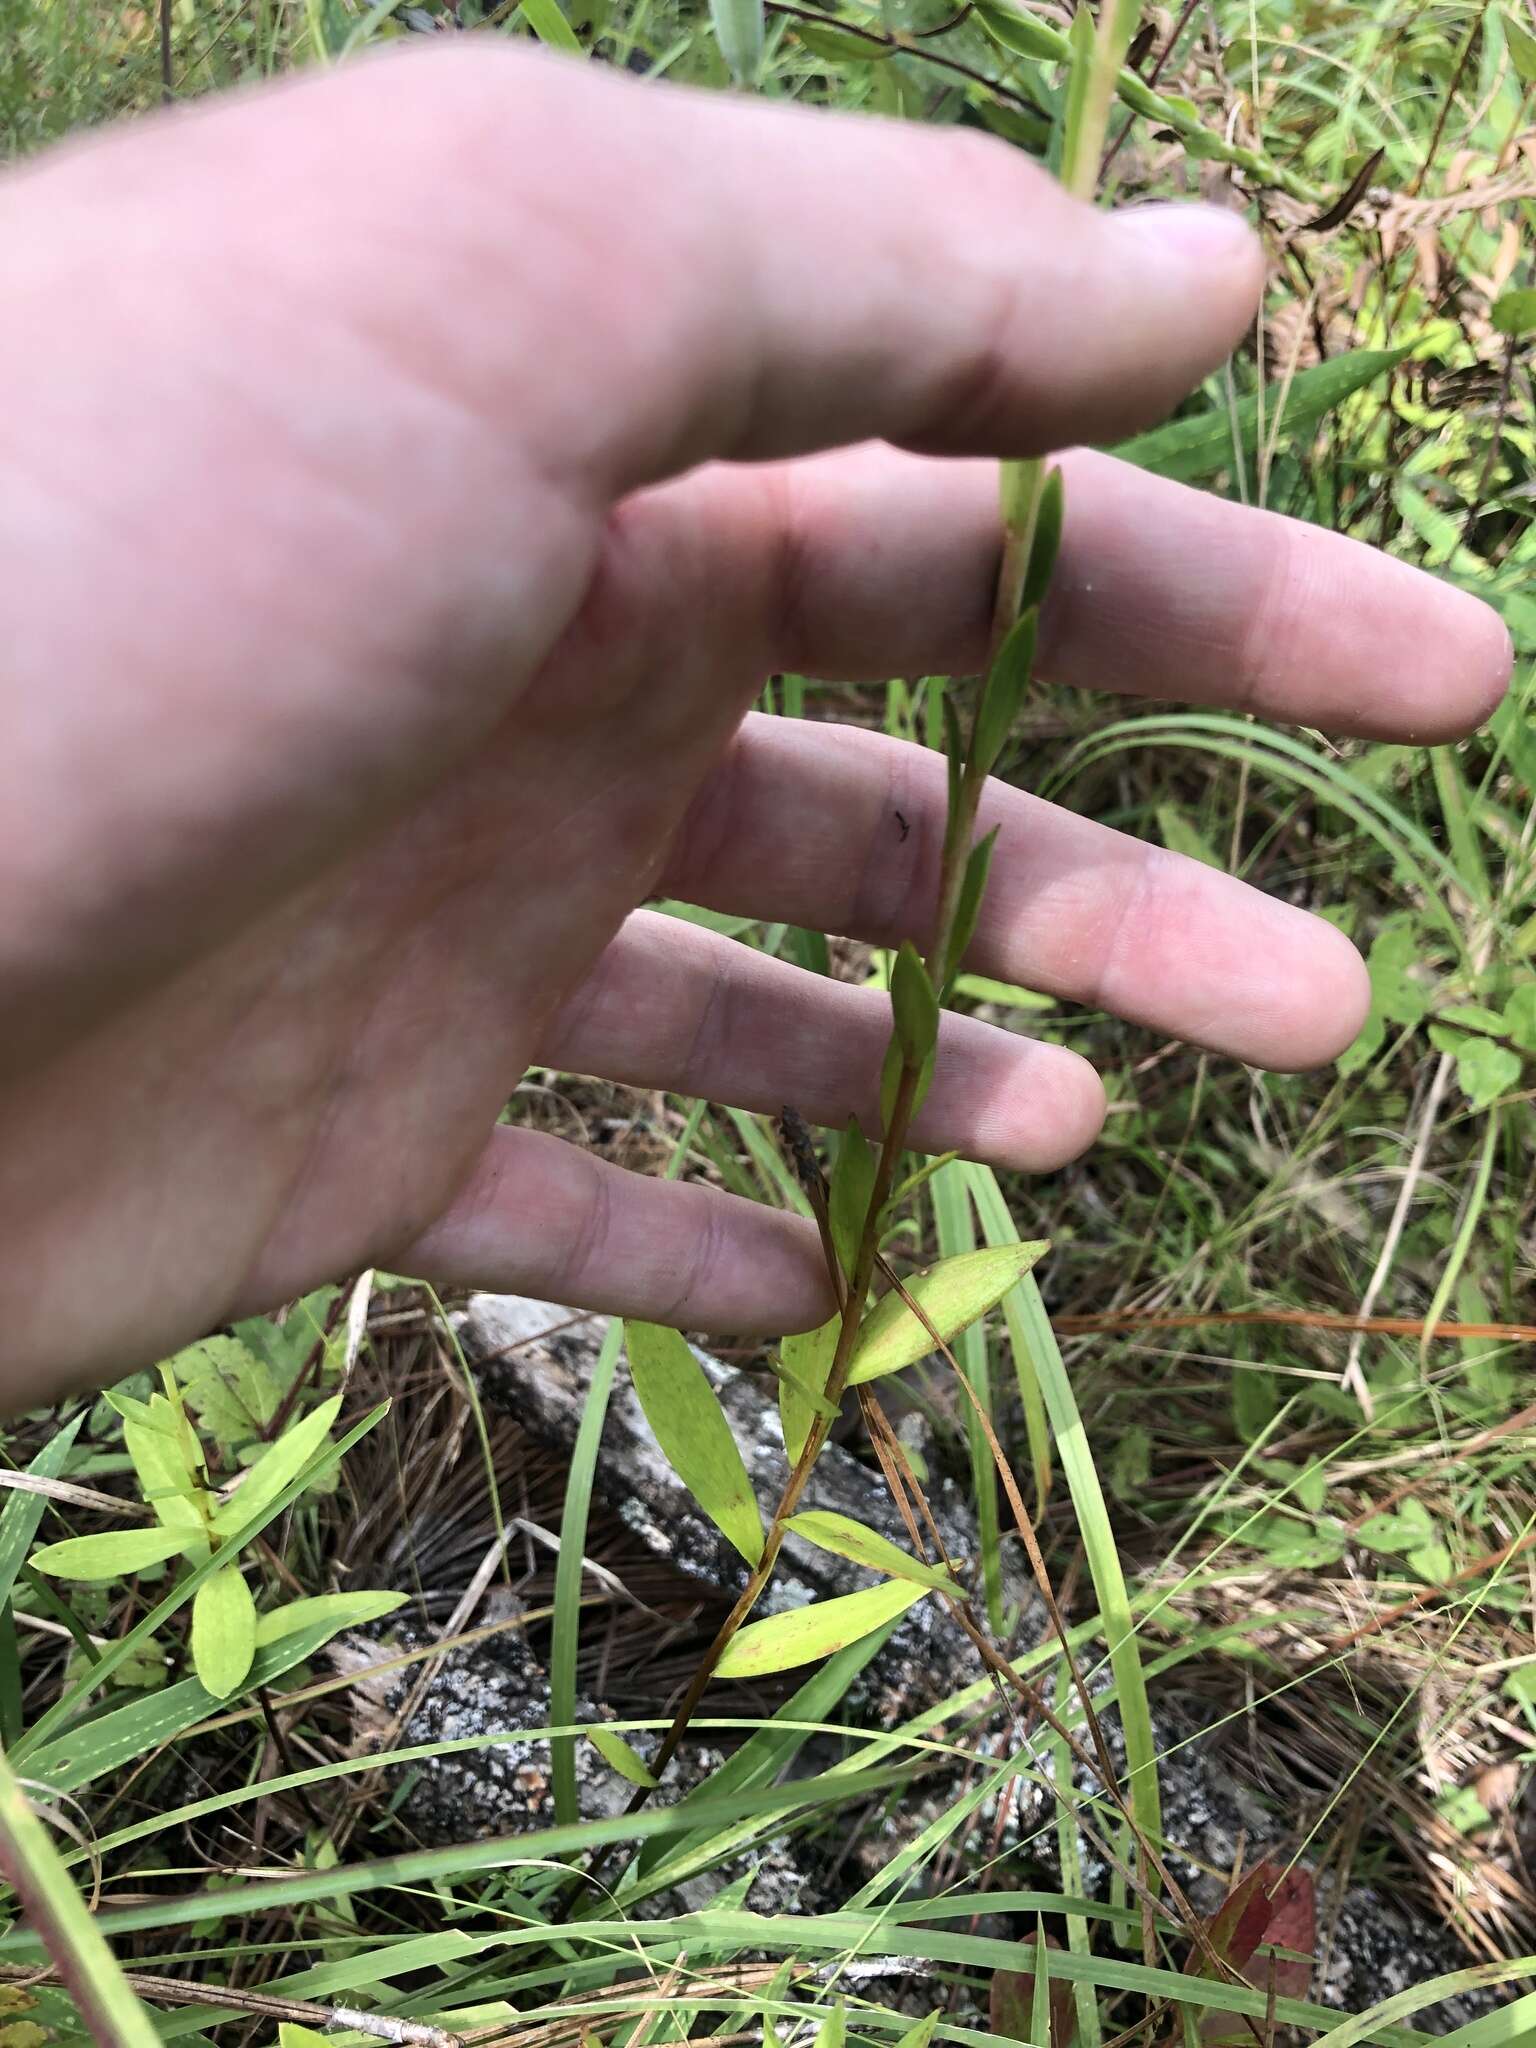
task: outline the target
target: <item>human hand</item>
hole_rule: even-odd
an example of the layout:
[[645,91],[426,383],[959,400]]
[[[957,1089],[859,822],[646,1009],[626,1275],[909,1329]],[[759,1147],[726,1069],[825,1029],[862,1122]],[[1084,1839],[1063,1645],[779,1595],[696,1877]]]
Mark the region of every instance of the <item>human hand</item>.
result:
[[[7,280],[0,527],[7,562],[0,807],[0,1226],[7,1404],[130,1370],[213,1326],[370,1263],[708,1328],[805,1328],[828,1312],[817,1240],[799,1220],[699,1187],[646,1181],[495,1118],[529,1061],[825,1120],[875,1119],[884,1003],[635,907],[653,892],[888,943],[929,917],[945,792],[938,758],[861,731],[742,715],[772,669],[849,678],[973,670],[983,658],[998,545],[993,462],[1145,425],[1226,354],[1256,307],[1259,253],[1234,220],[1199,209],[1089,214],[1001,144],[671,92],[477,40],[147,122],[13,173],[0,189]],[[1043,631],[1042,668],[1059,679],[1423,742],[1468,730],[1497,702],[1509,668],[1504,629],[1481,605],[1360,547],[1079,454],[1068,457],[1068,532]],[[1336,930],[1208,869],[995,786],[980,823],[1003,828],[972,966],[1274,1068],[1327,1061],[1353,1037],[1367,998],[1361,962]],[[1098,1080],[1073,1053],[950,1017],[917,1143],[1047,1169],[1091,1142],[1103,1110]]]

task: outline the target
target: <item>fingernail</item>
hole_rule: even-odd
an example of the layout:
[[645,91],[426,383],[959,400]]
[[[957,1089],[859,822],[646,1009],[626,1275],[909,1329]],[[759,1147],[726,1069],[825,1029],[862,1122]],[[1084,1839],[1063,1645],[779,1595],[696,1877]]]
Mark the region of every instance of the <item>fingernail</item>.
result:
[[1260,243],[1243,218],[1232,210],[1206,204],[1157,203],[1128,209],[1112,216],[1146,248],[1153,250],[1161,260],[1197,274],[1230,269],[1237,264],[1252,266],[1261,259]]

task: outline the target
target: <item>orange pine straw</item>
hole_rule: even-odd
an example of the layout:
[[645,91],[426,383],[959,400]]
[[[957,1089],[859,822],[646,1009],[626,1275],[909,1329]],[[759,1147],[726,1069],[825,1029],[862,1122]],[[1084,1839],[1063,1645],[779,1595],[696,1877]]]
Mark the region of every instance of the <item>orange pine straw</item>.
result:
[[1268,1309],[1238,1312],[1222,1311],[1164,1313],[1131,1311],[1052,1316],[1053,1327],[1060,1334],[1118,1333],[1152,1329],[1178,1329],[1209,1325],[1257,1325],[1288,1326],[1348,1334],[1360,1333],[1409,1337],[1432,1341],[1491,1339],[1536,1344],[1536,1325],[1439,1321],[1432,1329],[1424,1318],[1356,1317],[1303,1310]]

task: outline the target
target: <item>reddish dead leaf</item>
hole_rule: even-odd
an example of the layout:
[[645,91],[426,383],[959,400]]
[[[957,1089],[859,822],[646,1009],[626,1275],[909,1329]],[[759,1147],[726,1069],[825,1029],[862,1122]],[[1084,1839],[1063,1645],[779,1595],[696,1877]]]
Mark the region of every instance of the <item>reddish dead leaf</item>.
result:
[[[1267,1997],[1304,1999],[1310,1990],[1316,1944],[1316,1904],[1314,1880],[1308,1872],[1262,1863],[1246,1875],[1207,1924],[1212,1950],[1245,1981]],[[1208,2014],[1200,2027],[1204,2048],[1228,2048],[1228,2044],[1252,2044],[1253,2034],[1247,2023],[1233,2014]],[[1215,1974],[1198,1949],[1188,1965],[1193,1974],[1208,1976]],[[1275,1954],[1277,1949],[1296,1953]]]
[[[1034,1970],[1015,1972],[998,1969],[992,1976],[989,2001],[991,2033],[1023,2042],[1031,2042],[1035,1983]],[[1070,2048],[1076,2033],[1076,2012],[1072,1989],[1068,1983],[1053,1979],[1049,1985],[1050,2048]],[[1020,1953],[1034,1960],[1033,1944],[1020,1943]],[[1047,1939],[1047,1946],[1059,1945]]]

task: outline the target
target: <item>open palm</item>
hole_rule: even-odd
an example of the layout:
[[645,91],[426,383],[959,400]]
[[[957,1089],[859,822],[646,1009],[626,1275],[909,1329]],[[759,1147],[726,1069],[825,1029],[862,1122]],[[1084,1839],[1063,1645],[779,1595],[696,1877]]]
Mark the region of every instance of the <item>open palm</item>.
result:
[[[1258,259],[1234,221],[1199,210],[1088,216],[1002,146],[649,89],[499,47],[375,63],[80,147],[0,186],[11,310],[0,344],[11,408],[0,444],[8,744],[0,764],[0,1218],[10,1398],[127,1370],[216,1324],[369,1262],[714,1328],[804,1328],[827,1312],[816,1240],[798,1220],[702,1188],[645,1181],[495,1119],[530,1061],[830,1121],[874,1116],[883,1004],[636,906],[655,893],[884,942],[926,930],[945,798],[938,758],[861,731],[744,715],[773,669],[850,678],[969,670],[982,660],[998,537],[992,457],[1117,436],[1157,415],[1228,350],[1255,307]],[[1056,678],[1408,739],[1443,739],[1485,716],[1508,673],[1504,631],[1480,605],[1363,549],[1079,453],[1068,458],[1068,528],[1041,657]],[[996,786],[980,823],[1002,831],[972,965],[1264,1066],[1331,1058],[1358,1028],[1365,992],[1359,958],[1333,928],[1202,867]],[[1075,1055],[954,1017],[916,1140],[1014,1166],[1049,1168],[1091,1141],[1103,1110],[1097,1078]]]

